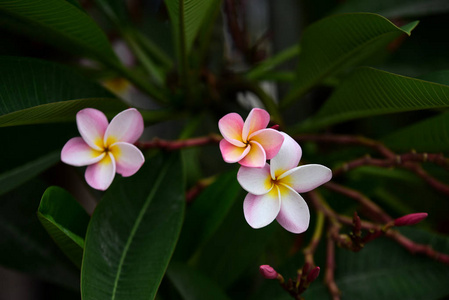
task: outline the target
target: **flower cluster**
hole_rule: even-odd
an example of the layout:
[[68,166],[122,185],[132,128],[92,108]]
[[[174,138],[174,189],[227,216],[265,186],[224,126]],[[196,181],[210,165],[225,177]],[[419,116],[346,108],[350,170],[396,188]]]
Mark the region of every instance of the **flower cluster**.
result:
[[[219,128],[224,138],[220,143],[220,149],[224,160],[230,163],[239,162],[241,166],[236,177],[240,184],[248,193],[243,204],[245,219],[252,228],[261,228],[271,223],[274,219],[287,230],[293,233],[301,233],[308,229],[310,217],[309,209],[305,201],[299,193],[307,192],[325,183],[331,179],[332,173],[330,169],[319,164],[298,165],[302,155],[302,149],[296,141],[285,133],[266,128],[269,122],[269,114],[261,109],[253,109],[245,121],[236,113],[231,113],[223,117],[219,122]],[[270,165],[265,161],[270,158]]]

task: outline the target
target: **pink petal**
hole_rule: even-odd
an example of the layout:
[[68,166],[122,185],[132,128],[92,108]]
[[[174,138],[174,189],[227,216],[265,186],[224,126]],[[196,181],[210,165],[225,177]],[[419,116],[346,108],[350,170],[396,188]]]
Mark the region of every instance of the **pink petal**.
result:
[[243,120],[239,114],[235,113],[229,113],[220,119],[218,124],[220,132],[227,141],[232,144],[239,147],[246,147],[242,139]]
[[101,161],[95,164],[88,166],[85,173],[85,178],[88,184],[95,189],[104,191],[109,187],[113,180],[115,175],[116,170],[116,166],[113,155],[109,152],[108,155],[104,157]]
[[283,183],[289,186],[299,193],[307,192],[314,189],[319,186],[329,181],[332,177],[332,171],[328,168],[324,166],[316,164],[308,164],[310,165],[305,165],[294,168],[281,175],[278,179]]
[[284,140],[284,136],[278,131],[273,129],[264,129],[257,131],[249,136],[249,140],[258,142],[262,146],[265,151],[267,159],[271,159],[276,156],[280,149],[282,145]]
[[302,154],[302,150],[298,143],[292,138],[288,135],[282,132],[281,133],[284,137],[284,141],[277,155],[270,160],[272,178],[277,178],[285,172],[293,168],[297,167],[300,160]]
[[92,149],[81,137],[76,137],[69,140],[64,146],[61,152],[61,160],[65,163],[74,166],[85,166],[93,164],[99,162],[106,154],[103,152]]
[[278,185],[280,192],[281,203],[281,207],[278,215],[276,219],[282,227],[289,231],[293,233],[301,233],[307,230],[308,226],[309,226],[310,216],[309,210],[307,204],[304,200],[298,193],[291,189],[287,187],[280,184]]
[[244,215],[246,220],[250,226],[257,229],[265,226],[271,223],[275,219],[279,212],[280,208],[279,190],[275,186],[269,193],[262,195],[257,196],[250,193],[246,196],[243,206],[244,211]]
[[239,170],[237,175],[237,179],[243,189],[252,194],[257,195],[262,195],[268,193],[272,189],[273,185],[272,180],[270,174],[270,166],[266,163],[263,168],[253,168],[241,166]]
[[270,119],[270,116],[267,111],[257,108],[253,108],[255,109],[252,109],[247,118],[245,121],[242,132],[242,137],[243,141],[247,141],[249,136],[253,133],[259,130],[264,129],[266,128],[269,123]]
[[266,155],[264,150],[260,144],[256,142],[252,141],[251,141],[249,146],[250,150],[246,156],[241,160],[238,162],[243,166],[255,168],[261,168],[265,166],[266,162]]
[[222,155],[224,161],[228,163],[234,163],[239,161],[247,155],[251,149],[251,147],[250,146],[244,147],[238,147],[228,142],[228,141],[224,139],[222,140],[221,140],[219,145]]
[[144,124],[142,116],[136,109],[131,108],[117,114],[111,121],[111,122],[107,128],[104,138],[104,143],[109,146],[117,142],[126,142],[132,144],[137,141],[142,134],[144,128]]
[[101,111],[91,108],[87,108],[78,112],[76,116],[76,120],[78,129],[82,137],[87,144],[92,148],[100,151],[104,149],[103,140],[104,135],[106,130],[108,126],[108,122],[106,117]]
[[111,152],[114,157],[116,164],[116,172],[120,174],[125,177],[131,176],[137,172],[143,164],[145,160],[143,155],[141,151],[135,146],[131,144],[122,142],[119,142],[114,144],[109,148]]

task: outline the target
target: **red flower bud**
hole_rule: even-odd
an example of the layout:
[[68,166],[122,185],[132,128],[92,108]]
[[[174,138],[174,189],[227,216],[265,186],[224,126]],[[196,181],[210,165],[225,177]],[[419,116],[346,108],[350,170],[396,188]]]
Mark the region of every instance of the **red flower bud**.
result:
[[320,267],[316,267],[310,271],[307,277],[307,282],[310,283],[316,280],[316,279],[319,275],[320,271]]
[[276,279],[278,276],[278,274],[271,266],[267,265],[261,265],[259,269],[260,272],[264,278],[269,279]]
[[405,226],[412,225],[416,224],[425,219],[428,215],[427,213],[413,213],[401,217],[394,220],[394,225],[397,226]]
[[273,129],[277,130],[281,127],[280,126],[276,124],[277,125],[272,126],[271,129]]

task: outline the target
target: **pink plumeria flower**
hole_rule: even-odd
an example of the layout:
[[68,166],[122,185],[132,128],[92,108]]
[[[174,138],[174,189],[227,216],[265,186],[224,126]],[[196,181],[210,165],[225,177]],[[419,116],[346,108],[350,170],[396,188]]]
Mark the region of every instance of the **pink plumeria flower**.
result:
[[133,143],[136,142],[143,132],[144,126],[143,119],[140,113],[136,109],[131,108],[121,112],[113,118],[109,125],[107,118],[101,111],[91,108],[87,108],[78,112],[76,116],[77,126],[81,136],[70,139],[63,148],[61,154],[61,160],[65,163],[75,166],[88,166],[85,173],[85,178],[88,184],[92,187],[99,190],[106,190],[112,182],[116,172],[125,177],[131,176],[137,172],[144,163],[144,157],[142,153]]
[[323,184],[331,179],[332,173],[330,169],[321,165],[313,164],[298,166],[302,154],[302,150],[298,143],[285,133],[282,133],[284,137],[284,142],[278,154],[268,163],[262,168],[256,168],[240,167],[237,177],[240,184],[245,190],[249,192],[244,201],[244,212],[245,218],[250,226],[254,228],[260,228],[269,224],[275,219],[287,230],[293,233],[301,233],[308,229],[310,217],[308,206],[305,201],[299,193],[307,192]]
[[273,158],[278,152],[283,142],[284,138],[281,133],[276,130],[266,128],[270,120],[269,113],[262,109],[255,108],[251,110],[245,122],[240,115],[236,113],[229,113],[219,120],[219,129],[224,138],[220,143],[220,148],[224,161],[228,163],[232,163],[239,162],[242,166],[262,168],[265,164],[267,159]]

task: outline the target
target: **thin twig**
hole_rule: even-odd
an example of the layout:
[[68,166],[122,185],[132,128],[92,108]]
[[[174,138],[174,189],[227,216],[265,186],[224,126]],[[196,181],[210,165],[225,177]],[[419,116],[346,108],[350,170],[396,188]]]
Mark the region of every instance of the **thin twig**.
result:
[[323,186],[331,190],[356,200],[374,219],[383,223],[391,221],[392,219],[387,213],[383,211],[380,207],[367,197],[361,193],[355,190],[338,184],[333,182],[328,182]]

